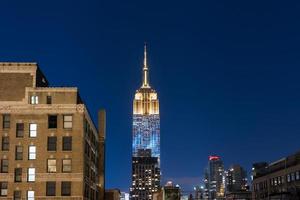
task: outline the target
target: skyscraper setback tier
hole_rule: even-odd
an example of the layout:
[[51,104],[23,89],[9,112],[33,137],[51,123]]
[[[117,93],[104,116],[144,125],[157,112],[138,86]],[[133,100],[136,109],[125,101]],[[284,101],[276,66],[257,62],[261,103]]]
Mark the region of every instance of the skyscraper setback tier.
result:
[[152,193],[158,191],[160,184],[160,127],[159,104],[158,96],[155,90],[150,87],[149,82],[149,77],[146,46],[145,46],[144,51],[143,82],[141,88],[136,91],[133,104],[133,125],[132,158],[132,186],[130,189],[130,198],[133,200],[148,200],[152,199]]

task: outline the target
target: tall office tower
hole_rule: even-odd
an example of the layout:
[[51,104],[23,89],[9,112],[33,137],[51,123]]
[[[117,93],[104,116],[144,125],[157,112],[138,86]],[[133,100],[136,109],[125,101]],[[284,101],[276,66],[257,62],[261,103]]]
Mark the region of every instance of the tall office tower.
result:
[[92,121],[86,106],[81,100],[77,87],[49,87],[48,82],[38,67],[36,63],[0,63],[0,132],[1,142],[0,157],[1,161],[0,174],[0,199],[10,199],[19,200],[24,199],[31,200],[40,199],[44,200],[67,199],[71,200],[80,199],[87,199],[94,200],[103,199],[104,177],[104,164],[105,112],[99,112],[99,133]]
[[246,191],[250,188],[248,188],[247,179],[247,174],[245,170],[239,165],[232,165],[226,173],[226,193],[235,192]]
[[211,200],[218,199],[222,199],[224,198],[225,188],[224,169],[224,166],[222,161],[220,157],[218,156],[209,156],[208,171],[208,183],[209,199]]
[[160,185],[160,126],[159,103],[156,91],[149,86],[149,72],[147,60],[147,51],[145,45],[144,50],[143,79],[142,86],[136,91],[133,103],[133,130],[132,153],[132,186],[130,189],[130,198],[133,200],[147,200],[152,198],[152,193],[157,191]]

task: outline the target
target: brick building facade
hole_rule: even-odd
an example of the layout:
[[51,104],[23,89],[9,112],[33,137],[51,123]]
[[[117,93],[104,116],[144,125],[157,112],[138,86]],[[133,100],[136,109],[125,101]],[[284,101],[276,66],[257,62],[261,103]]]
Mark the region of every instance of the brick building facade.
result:
[[39,199],[56,199],[81,200],[85,199],[94,200],[104,199],[104,150],[105,128],[105,111],[99,111],[99,132],[95,126],[87,109],[81,99],[76,87],[50,87],[46,78],[35,63],[0,63],[0,157],[1,161],[0,172],[0,199],[13,199],[17,200],[24,199],[32,200]]

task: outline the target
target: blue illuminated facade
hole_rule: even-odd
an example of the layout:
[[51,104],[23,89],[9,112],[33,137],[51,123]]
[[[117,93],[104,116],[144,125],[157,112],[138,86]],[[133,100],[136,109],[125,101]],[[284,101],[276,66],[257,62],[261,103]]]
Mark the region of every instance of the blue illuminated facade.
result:
[[150,87],[149,80],[146,46],[144,52],[143,81],[143,82],[141,87],[135,93],[133,104],[133,127],[132,150],[132,185],[130,189],[130,200],[151,200],[153,192],[157,192],[160,186],[160,126],[159,103],[158,96],[155,90]]
[[151,156],[154,157],[160,158],[160,119],[159,115],[155,114],[153,115],[133,115],[133,142],[132,146],[133,152],[133,156],[138,156],[138,149],[151,149]]

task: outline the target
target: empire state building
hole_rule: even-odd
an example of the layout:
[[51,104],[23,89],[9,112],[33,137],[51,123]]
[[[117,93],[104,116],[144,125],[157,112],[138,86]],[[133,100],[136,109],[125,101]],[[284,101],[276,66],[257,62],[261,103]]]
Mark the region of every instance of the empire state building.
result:
[[130,189],[130,196],[131,200],[152,200],[152,193],[158,191],[160,184],[160,126],[159,103],[158,97],[156,91],[152,89],[149,83],[149,70],[147,60],[147,49],[145,44],[144,51],[143,74],[142,84],[135,94],[133,104],[133,130],[132,153],[132,185]]

